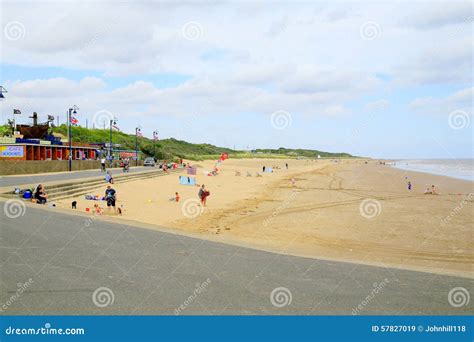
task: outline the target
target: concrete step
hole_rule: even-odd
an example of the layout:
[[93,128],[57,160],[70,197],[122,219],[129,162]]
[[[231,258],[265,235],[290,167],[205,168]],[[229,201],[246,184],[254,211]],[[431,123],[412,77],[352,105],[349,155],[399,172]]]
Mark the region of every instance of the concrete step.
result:
[[[68,185],[61,187],[56,187],[51,191],[47,189],[49,198],[51,201],[80,196],[88,194],[94,193],[94,191],[99,189],[103,190],[107,183],[102,179],[97,180],[78,184]],[[165,176],[173,173],[177,173],[183,169],[179,169],[175,170],[170,170],[168,174],[161,171],[157,172],[151,172],[132,174],[128,175],[131,177],[114,177],[114,182],[115,184],[138,180],[151,178]]]

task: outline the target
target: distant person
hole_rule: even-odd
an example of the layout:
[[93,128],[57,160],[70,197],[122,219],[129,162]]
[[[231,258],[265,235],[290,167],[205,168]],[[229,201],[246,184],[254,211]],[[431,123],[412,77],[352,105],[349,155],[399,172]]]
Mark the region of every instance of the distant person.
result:
[[117,195],[116,197],[116,192],[109,184],[105,192],[105,199],[109,210],[110,212],[110,207],[113,207],[115,213],[116,211],[116,201]]
[[286,169],[288,170],[288,163],[284,164],[286,165]]
[[434,194],[438,194],[436,189],[434,184],[433,186],[432,184],[431,189],[431,193]]
[[106,170],[106,160],[103,156],[100,161],[101,163],[101,171],[105,172]]
[[178,202],[180,201],[180,196],[178,192],[175,192],[175,201]]
[[412,185],[411,181],[408,181],[407,185],[408,191],[411,191],[412,189]]
[[427,190],[424,191],[424,194],[432,194],[432,192],[430,188],[429,187],[425,189]]
[[42,184],[39,184],[36,189],[34,194],[34,198],[35,198],[37,203],[40,204],[46,204],[48,196]]
[[262,168],[262,172],[265,172],[266,168],[266,166],[263,166]]

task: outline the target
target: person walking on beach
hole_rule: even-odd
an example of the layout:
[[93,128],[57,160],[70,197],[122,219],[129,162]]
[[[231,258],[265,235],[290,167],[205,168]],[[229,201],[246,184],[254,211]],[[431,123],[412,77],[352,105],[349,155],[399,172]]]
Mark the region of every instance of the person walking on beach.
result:
[[288,163],[286,163],[286,168],[288,171]]
[[204,184],[203,184],[200,189],[198,193],[198,197],[200,198],[201,204],[202,206],[206,206],[206,202],[207,198],[210,194],[210,192],[206,189]]
[[408,181],[407,185],[408,191],[410,191],[411,193],[412,187],[411,181]]
[[266,166],[263,166],[262,168],[262,172],[265,172],[266,168]]
[[109,184],[105,192],[105,198],[107,205],[109,211],[110,211],[110,207],[113,207],[114,213],[116,212],[116,192]]

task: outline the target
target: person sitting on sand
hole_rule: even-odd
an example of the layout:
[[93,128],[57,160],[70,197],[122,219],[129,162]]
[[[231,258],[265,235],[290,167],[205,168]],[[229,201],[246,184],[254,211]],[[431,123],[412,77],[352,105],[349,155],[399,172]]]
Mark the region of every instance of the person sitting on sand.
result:
[[40,204],[46,204],[48,196],[46,193],[44,188],[42,184],[39,184],[36,189],[34,194],[34,198],[35,198],[37,203]]
[[434,194],[438,194],[436,189],[434,184],[433,186],[432,184],[431,189],[431,193]]
[[113,207],[115,213],[116,211],[116,192],[109,184],[105,192],[105,199],[107,203],[108,210],[110,211],[110,207]]
[[105,176],[105,180],[107,183],[114,184],[114,182],[111,174],[110,171],[107,171]]

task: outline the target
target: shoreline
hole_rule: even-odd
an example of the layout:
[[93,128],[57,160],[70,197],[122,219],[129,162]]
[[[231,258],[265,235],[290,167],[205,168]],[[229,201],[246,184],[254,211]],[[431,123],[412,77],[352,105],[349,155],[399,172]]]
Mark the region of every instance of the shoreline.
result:
[[[460,175],[458,170],[456,175],[456,170],[451,171],[453,172],[448,172],[440,170],[431,170],[423,169],[422,167],[410,166],[403,165],[403,163],[407,164],[407,162],[412,162],[417,160],[406,159],[408,160],[392,160],[392,163],[388,164],[390,166],[394,168],[399,170],[423,173],[431,175],[442,176],[451,178],[459,180],[474,182],[474,176],[465,174]],[[440,159],[421,159],[418,161],[428,161],[432,160],[435,161]],[[470,158],[465,158],[460,160],[473,161],[474,165],[474,160]],[[456,160],[460,159],[453,159],[453,164]],[[443,159],[443,161],[448,161],[448,159]],[[427,164],[430,165],[435,165],[433,164]]]

